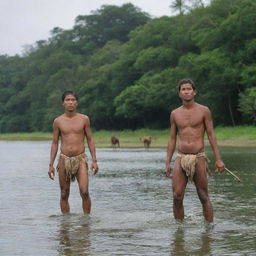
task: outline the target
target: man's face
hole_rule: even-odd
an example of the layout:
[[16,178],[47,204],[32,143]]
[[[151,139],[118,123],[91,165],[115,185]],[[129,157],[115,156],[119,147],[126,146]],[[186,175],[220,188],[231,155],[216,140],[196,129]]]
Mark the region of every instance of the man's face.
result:
[[193,100],[195,95],[196,95],[196,91],[192,89],[194,88],[192,86],[190,83],[186,83],[181,85],[179,93],[179,97],[184,101],[189,101]]
[[70,94],[66,95],[66,96],[63,102],[63,106],[66,111],[71,112],[75,111],[77,106],[77,101],[74,95],[73,94]]

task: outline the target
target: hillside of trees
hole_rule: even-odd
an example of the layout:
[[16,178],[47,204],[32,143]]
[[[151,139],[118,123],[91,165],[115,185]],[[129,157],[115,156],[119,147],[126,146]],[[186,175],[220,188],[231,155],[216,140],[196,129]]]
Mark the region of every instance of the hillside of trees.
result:
[[181,12],[175,16],[154,18],[132,4],[125,4],[121,6],[105,5],[88,15],[80,15],[76,18],[74,26],[69,31],[57,27],[52,29],[49,39],[39,41],[22,55],[11,56],[5,55],[0,56],[0,132],[18,132],[51,131],[53,118],[64,112],[60,101],[63,90],[75,90],[79,96],[79,106],[78,111],[89,116],[94,129],[112,129],[165,128],[169,127],[169,112],[180,105],[177,88],[177,83],[181,78],[188,77],[195,81],[198,93],[195,100],[211,109],[215,125],[232,126],[230,125],[256,124],[256,0],[212,0],[209,6],[198,5],[186,12]]

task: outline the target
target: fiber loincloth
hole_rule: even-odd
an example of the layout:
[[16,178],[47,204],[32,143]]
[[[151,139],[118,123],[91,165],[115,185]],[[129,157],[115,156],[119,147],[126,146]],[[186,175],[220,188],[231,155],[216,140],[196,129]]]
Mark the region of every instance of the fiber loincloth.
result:
[[87,166],[86,156],[85,153],[82,153],[76,156],[70,157],[67,156],[62,153],[61,153],[59,157],[58,169],[60,169],[60,166],[63,166],[65,170],[66,174],[66,180],[71,179],[71,181],[75,181],[75,177],[79,169],[80,163],[82,161],[84,161]]
[[194,183],[193,179],[195,172],[196,165],[197,163],[197,159],[200,157],[204,157],[206,162],[205,171],[207,173],[207,177],[211,175],[210,171],[208,167],[208,159],[206,156],[205,152],[200,152],[196,154],[186,154],[179,152],[176,155],[176,157],[180,157],[181,159],[181,166],[182,168],[185,172],[190,182]]

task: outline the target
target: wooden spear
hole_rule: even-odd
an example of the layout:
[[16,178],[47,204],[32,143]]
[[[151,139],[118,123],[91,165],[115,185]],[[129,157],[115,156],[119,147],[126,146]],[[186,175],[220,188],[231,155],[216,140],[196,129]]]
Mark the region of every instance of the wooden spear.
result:
[[225,170],[230,174],[237,180],[242,183],[244,182],[240,179],[240,178],[227,168],[225,166]]

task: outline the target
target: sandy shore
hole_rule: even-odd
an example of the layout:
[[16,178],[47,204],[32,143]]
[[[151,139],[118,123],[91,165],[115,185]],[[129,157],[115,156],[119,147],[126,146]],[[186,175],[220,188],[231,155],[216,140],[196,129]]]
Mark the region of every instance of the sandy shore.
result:
[[[218,140],[218,145],[222,147],[256,147],[256,140],[244,140],[238,139],[236,140]],[[207,141],[204,143],[207,145],[209,145],[209,142]]]

